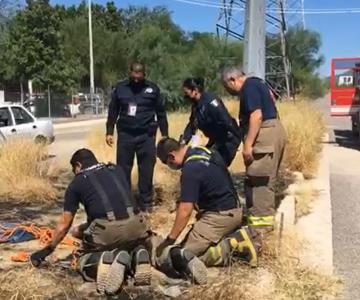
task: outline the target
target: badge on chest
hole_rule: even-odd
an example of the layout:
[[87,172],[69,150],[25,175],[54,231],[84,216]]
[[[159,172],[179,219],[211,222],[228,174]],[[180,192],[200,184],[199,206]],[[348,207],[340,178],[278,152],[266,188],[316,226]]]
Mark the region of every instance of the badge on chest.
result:
[[136,117],[134,116],[136,116],[137,108],[137,104],[133,102],[130,102],[128,105],[128,116]]

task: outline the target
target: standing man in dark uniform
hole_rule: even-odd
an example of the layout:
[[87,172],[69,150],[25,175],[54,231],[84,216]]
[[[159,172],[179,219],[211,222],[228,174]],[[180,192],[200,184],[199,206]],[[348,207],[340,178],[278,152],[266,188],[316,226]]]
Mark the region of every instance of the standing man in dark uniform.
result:
[[243,150],[243,156],[246,168],[245,190],[247,206],[249,210],[248,222],[250,226],[263,232],[272,229],[274,225],[275,205],[275,196],[274,187],[277,177],[279,168],[283,155],[286,142],[286,133],[279,119],[274,99],[269,87],[262,79],[255,77],[249,77],[245,75],[241,68],[235,67],[228,67],[223,70],[222,79],[225,88],[233,95],[238,95],[240,98],[240,127],[243,132],[244,139]]
[[231,164],[236,155],[239,146],[241,141],[240,131],[237,123],[231,116],[221,99],[217,95],[204,91],[204,80],[201,78],[187,78],[183,84],[183,89],[185,96],[193,102],[192,110],[189,122],[185,129],[183,136],[183,140],[187,144],[199,128],[205,135],[209,139],[206,147],[217,150],[225,162],[228,167]]
[[110,146],[114,145],[114,140],[113,136],[115,123],[117,124],[118,140],[117,145],[117,164],[123,167],[129,184],[131,187],[131,174],[135,153],[137,158],[138,170],[139,208],[144,211],[151,211],[153,203],[153,175],[156,158],[156,153],[155,138],[158,126],[159,126],[162,136],[168,136],[168,123],[163,101],[161,97],[159,87],[155,84],[145,79],[145,66],[140,63],[136,62],[131,65],[129,79],[119,82],[113,91],[111,102],[109,106],[108,118],[106,126],[106,143]]

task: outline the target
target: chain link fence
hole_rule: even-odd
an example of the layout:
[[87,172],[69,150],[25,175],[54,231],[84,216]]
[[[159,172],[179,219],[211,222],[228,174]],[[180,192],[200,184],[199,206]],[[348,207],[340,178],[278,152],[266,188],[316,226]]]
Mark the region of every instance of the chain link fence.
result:
[[35,93],[31,94],[27,93],[21,98],[21,92],[6,92],[5,95],[6,102],[23,104],[32,114],[39,118],[45,117],[52,118],[75,118],[79,116],[100,116],[107,113],[107,109],[111,96],[111,90],[104,90],[97,88],[92,96],[90,93],[90,89],[88,88],[75,91],[71,91],[68,93],[61,93],[53,91],[50,88],[43,92]]

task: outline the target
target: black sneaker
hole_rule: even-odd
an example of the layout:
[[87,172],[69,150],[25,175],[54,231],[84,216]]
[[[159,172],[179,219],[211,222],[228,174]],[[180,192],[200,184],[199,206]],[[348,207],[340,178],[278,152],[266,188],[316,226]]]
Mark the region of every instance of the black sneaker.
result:
[[151,265],[149,252],[144,248],[142,248],[144,247],[140,248],[134,252],[133,262],[134,266],[134,285],[136,286],[151,285]]

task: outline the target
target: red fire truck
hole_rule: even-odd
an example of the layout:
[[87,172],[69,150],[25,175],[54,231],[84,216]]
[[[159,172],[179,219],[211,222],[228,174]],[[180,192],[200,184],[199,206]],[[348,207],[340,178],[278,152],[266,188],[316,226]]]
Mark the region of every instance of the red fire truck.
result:
[[332,60],[331,75],[331,80],[330,84],[331,90],[331,116],[351,116],[352,122],[352,131],[355,136],[359,136],[360,130],[360,58],[335,58]]

